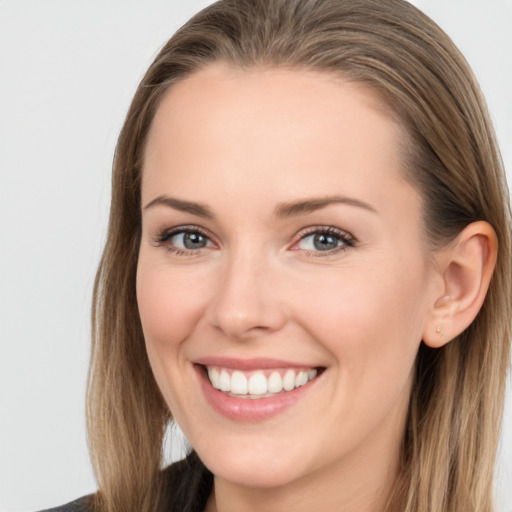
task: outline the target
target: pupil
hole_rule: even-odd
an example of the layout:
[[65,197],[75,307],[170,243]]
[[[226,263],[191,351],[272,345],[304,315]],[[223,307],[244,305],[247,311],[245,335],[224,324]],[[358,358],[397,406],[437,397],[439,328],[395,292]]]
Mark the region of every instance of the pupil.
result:
[[185,247],[189,249],[193,249],[202,248],[206,246],[206,238],[200,234],[196,233],[185,233],[183,241]]
[[338,240],[334,237],[329,235],[323,234],[318,234],[314,236],[314,245],[315,249],[322,251],[334,249],[338,246]]

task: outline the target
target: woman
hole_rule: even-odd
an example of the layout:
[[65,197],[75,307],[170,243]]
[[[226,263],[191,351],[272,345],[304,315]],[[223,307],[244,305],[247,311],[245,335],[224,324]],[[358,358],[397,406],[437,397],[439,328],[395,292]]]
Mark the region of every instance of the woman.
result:
[[[88,403],[91,452],[100,490],[95,497],[75,502],[68,510],[194,510],[219,511],[310,509],[356,511],[492,511],[493,471],[509,356],[511,307],[510,212],[502,165],[482,95],[463,57],[434,23],[405,1],[350,0],[226,0],[206,8],[182,28],[161,51],[138,87],[119,140],[115,158],[109,236],[97,276],[94,303],[94,337]],[[186,460],[161,470],[163,436],[171,417],[180,425],[194,450]]]

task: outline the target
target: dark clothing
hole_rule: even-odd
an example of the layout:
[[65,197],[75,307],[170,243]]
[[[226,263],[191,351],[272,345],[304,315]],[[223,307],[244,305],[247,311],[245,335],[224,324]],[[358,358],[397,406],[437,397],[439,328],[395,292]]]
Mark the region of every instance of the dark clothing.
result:
[[50,509],[47,509],[40,512],[92,512],[91,504],[92,500],[92,495],[88,495],[90,496],[85,496],[62,506]]
[[[203,512],[212,489],[213,483],[213,476],[205,467],[193,451],[187,458],[169,466],[162,471],[163,481],[163,498],[161,504],[154,512]],[[45,510],[40,512],[94,512],[94,495],[88,495],[59,507]]]
[[187,458],[169,466],[163,471],[164,481],[164,497],[162,505],[158,512],[203,512],[213,487],[213,475],[203,464],[194,451]]

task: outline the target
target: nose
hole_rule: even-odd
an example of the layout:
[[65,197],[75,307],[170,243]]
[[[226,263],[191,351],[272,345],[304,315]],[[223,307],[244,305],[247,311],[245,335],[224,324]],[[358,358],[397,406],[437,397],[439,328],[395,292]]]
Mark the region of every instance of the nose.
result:
[[279,278],[279,272],[264,256],[250,255],[237,255],[226,262],[219,276],[216,296],[210,305],[210,321],[212,326],[230,338],[241,340],[274,332],[283,327],[288,317],[284,303],[280,300],[283,290],[283,282]]

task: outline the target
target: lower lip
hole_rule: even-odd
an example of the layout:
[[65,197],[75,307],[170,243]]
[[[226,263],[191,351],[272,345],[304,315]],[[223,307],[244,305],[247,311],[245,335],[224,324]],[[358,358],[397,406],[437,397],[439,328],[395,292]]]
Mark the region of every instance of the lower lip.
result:
[[195,368],[199,376],[202,389],[208,401],[213,409],[228,419],[246,422],[257,422],[272,418],[282,412],[298,403],[309,391],[315,384],[319,377],[317,377],[303,386],[297,388],[291,391],[283,392],[268,397],[255,399],[234,397],[216,389],[212,386],[202,366],[196,365]]

